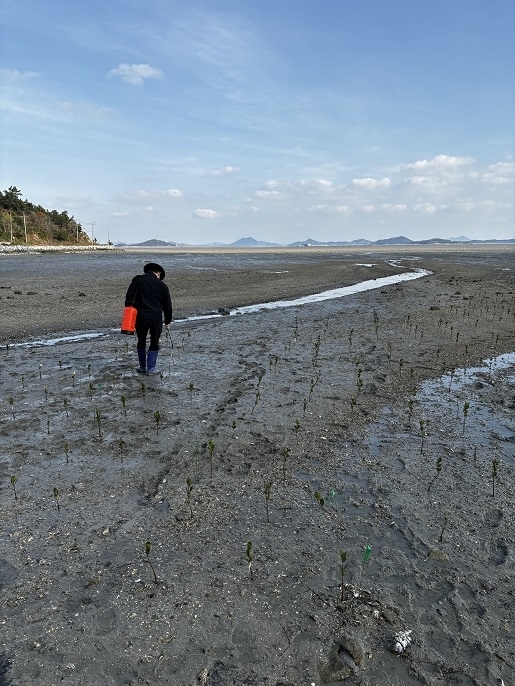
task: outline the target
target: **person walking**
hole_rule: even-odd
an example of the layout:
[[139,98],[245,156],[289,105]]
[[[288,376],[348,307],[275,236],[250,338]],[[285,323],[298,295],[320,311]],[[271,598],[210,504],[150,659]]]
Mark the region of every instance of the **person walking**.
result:
[[[172,318],[172,303],[168,286],[164,283],[165,271],[161,266],[155,263],[148,263],[143,267],[144,274],[135,276],[128,288],[125,299],[125,306],[134,306],[137,310],[136,324],[137,348],[139,366],[138,373],[155,374],[159,373],[156,367],[160,338],[163,326],[163,314],[165,327],[168,331]],[[150,343],[147,354],[146,347],[148,334],[150,334]]]

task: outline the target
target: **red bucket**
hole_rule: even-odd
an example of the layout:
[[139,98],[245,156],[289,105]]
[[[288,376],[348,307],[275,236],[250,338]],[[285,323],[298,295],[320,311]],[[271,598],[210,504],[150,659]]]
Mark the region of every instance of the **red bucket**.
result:
[[124,308],[122,317],[121,328],[121,333],[131,335],[135,333],[137,312],[137,308],[130,306]]

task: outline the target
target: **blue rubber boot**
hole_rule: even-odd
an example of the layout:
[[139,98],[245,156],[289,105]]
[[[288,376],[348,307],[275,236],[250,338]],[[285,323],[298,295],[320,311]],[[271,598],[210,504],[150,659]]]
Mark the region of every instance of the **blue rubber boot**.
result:
[[138,348],[137,350],[138,354],[139,363],[139,367],[137,370],[137,372],[145,374],[147,372],[146,365],[146,351],[147,350]]
[[153,350],[149,350],[147,356],[147,374],[150,375],[157,374],[160,372],[156,368],[156,364],[158,353],[158,351]]

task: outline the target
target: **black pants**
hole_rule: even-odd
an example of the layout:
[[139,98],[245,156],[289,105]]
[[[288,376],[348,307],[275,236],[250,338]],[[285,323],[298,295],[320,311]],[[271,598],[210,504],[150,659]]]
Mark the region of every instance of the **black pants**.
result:
[[137,319],[136,323],[137,345],[137,349],[146,349],[146,344],[147,334],[150,333],[150,343],[149,350],[158,351],[159,349],[159,342],[162,332],[162,321],[155,321],[141,320]]

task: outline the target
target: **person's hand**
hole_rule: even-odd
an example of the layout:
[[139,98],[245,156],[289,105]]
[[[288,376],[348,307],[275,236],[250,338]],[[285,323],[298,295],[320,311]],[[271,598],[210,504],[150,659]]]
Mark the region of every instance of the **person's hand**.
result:
[[165,324],[166,331],[167,330],[169,330],[170,326],[170,324]]

